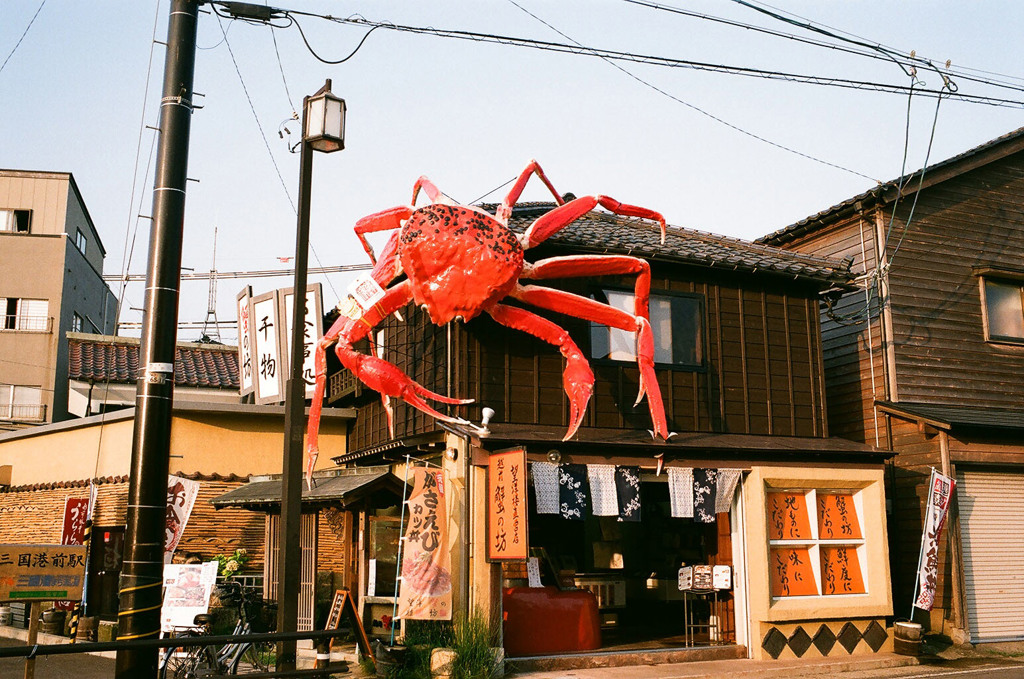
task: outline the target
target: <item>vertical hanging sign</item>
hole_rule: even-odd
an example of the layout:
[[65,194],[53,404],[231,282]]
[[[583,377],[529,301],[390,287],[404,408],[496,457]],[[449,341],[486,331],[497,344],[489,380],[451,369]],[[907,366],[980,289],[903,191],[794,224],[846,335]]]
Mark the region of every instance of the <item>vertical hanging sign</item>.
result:
[[164,553],[164,563],[169,564],[182,535],[194,505],[200,486],[200,482],[172,475],[168,475]]
[[527,521],[526,454],[525,447],[492,454],[489,459],[488,472],[488,523],[487,527],[488,545],[488,561],[526,560],[528,555]]
[[[318,282],[307,287],[303,335],[303,366],[302,373],[305,384],[305,398],[312,398],[315,385],[315,350],[316,344],[323,334],[322,323],[323,318],[321,296],[321,287]],[[291,355],[291,348],[293,316],[292,306],[294,302],[294,295],[291,289],[284,289],[282,293],[284,305],[283,316],[287,325],[286,332],[288,351],[284,353],[283,364],[287,374],[291,374],[289,364]]]
[[[61,540],[61,545],[83,545],[84,541],[86,521],[88,516],[89,498],[76,498],[66,497],[65,504]],[[72,610],[75,602],[67,600],[54,601],[54,608],[61,610]]]
[[246,286],[236,297],[238,325],[238,353],[240,396],[244,396],[254,391],[254,381],[252,341],[251,303],[251,286]]
[[277,403],[283,401],[283,381],[284,367],[282,366],[278,296],[276,292],[269,292],[252,298],[251,308],[252,312],[251,319],[253,330],[253,363],[256,391],[256,400],[258,404]]
[[939,541],[955,486],[955,480],[932,469],[929,486],[929,490],[915,590],[914,607],[929,611],[933,608],[935,592],[937,584]]
[[452,615],[452,582],[448,541],[444,475],[442,470],[418,467],[413,470],[413,488],[408,501],[408,522],[405,529],[405,540],[401,568],[398,613],[399,619],[450,620]]

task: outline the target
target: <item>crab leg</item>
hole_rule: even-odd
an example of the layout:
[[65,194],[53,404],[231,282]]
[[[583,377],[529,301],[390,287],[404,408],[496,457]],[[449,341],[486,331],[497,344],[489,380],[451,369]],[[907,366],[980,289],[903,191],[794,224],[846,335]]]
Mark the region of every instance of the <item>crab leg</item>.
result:
[[660,213],[646,208],[622,203],[612,198],[601,195],[593,195],[577,198],[555,208],[537,219],[524,234],[523,241],[525,249],[534,247],[595,208],[598,204],[615,214],[646,219],[659,222],[661,231],[661,242],[664,243],[666,234],[666,221]]
[[567,363],[563,376],[563,386],[570,403],[570,422],[568,430],[563,440],[567,440],[575,434],[581,424],[588,403],[593,391],[594,375],[586,358],[569,335],[567,331],[553,323],[531,312],[518,308],[498,304],[487,311],[498,323],[533,335],[559,348]]
[[[359,219],[353,229],[373,264],[377,264],[377,260],[372,247],[366,238],[364,234],[392,230],[398,230],[414,211],[412,206],[397,206]],[[393,236],[386,249],[394,250],[396,246],[391,244],[393,240],[397,245],[397,240]]]
[[552,193],[558,205],[562,205],[565,201],[558,193],[539,165],[536,160],[531,160],[520,174],[506,197],[496,211],[496,219],[503,224],[507,224],[513,206],[518,200],[531,176],[535,173]]
[[536,280],[603,275],[637,274],[634,290],[634,315],[629,314],[603,303],[581,296],[541,286],[518,286],[511,293],[512,297],[536,306],[635,333],[637,339],[636,354],[640,375],[640,382],[636,405],[647,395],[654,433],[664,439],[669,436],[662,399],[654,368],[654,341],[649,319],[650,270],[647,261],[627,256],[583,256],[554,257],[538,262],[524,271],[524,278]]
[[[442,421],[464,424],[465,420],[448,416],[434,410],[422,399],[426,398],[443,403],[458,405],[469,404],[472,400],[455,399],[430,391],[407,376],[395,366],[375,356],[364,355],[354,351],[351,344],[363,338],[385,317],[408,303],[412,297],[409,281],[403,281],[388,290],[380,302],[357,318],[341,316],[317,343],[315,355],[316,381],[307,430],[307,473],[312,469],[318,454],[318,433],[326,382],[326,349],[336,343],[335,351],[341,361],[359,380],[385,397],[401,398],[418,409]],[[389,413],[389,425],[393,426]]]

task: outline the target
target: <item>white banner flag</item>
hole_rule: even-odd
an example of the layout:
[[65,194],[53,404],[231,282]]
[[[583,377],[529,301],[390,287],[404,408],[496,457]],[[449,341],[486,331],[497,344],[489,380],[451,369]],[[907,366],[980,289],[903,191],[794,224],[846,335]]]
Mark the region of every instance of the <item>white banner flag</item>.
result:
[[940,473],[933,469],[930,477],[928,503],[927,504],[917,578],[917,592],[914,602],[915,607],[928,611],[932,610],[937,585],[939,541],[955,486],[955,480]]
[[200,482],[172,475],[168,475],[164,560],[165,564],[169,564],[187,523],[200,488]]

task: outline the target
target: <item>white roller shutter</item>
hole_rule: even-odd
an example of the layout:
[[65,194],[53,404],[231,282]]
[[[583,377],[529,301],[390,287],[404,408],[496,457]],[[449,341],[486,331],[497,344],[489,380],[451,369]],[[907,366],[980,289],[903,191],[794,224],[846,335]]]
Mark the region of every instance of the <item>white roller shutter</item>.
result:
[[959,508],[969,626],[972,642],[988,642],[1024,639],[1024,509],[1024,474],[965,471],[957,474],[957,499]]

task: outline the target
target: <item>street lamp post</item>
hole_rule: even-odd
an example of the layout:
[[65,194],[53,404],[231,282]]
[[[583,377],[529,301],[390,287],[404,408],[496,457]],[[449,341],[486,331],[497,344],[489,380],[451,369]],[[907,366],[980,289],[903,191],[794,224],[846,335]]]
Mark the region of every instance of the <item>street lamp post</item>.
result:
[[[331,94],[331,80],[327,79],[325,85],[316,94],[304,98],[300,158],[299,200],[298,204],[290,364],[290,374],[286,382],[281,519],[279,529],[278,630],[282,632],[297,632],[301,566],[301,489],[302,485],[305,384],[303,376],[309,225],[313,151],[333,152],[344,148],[345,101]],[[277,671],[294,670],[296,665],[296,641],[279,642],[277,658]]]

